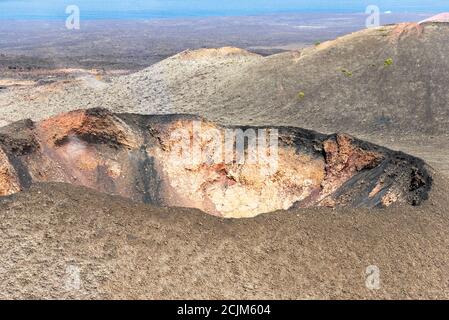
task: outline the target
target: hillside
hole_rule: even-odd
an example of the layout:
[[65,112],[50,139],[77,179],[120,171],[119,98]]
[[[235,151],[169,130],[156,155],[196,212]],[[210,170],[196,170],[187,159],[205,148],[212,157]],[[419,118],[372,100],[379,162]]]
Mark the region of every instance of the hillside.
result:
[[235,48],[207,49],[183,52],[134,74],[115,78],[109,83],[94,78],[84,77],[70,83],[60,83],[31,88],[23,92],[7,92],[2,94],[2,116],[5,121],[14,121],[21,117],[39,119],[61,112],[81,108],[102,106],[118,112],[153,113],[193,113],[228,124],[262,124],[293,125],[326,132],[347,132],[351,134],[406,136],[413,134],[449,135],[447,76],[449,69],[448,49],[449,23],[426,22],[422,24],[400,24],[364,30],[299,51],[295,51],[264,57]]
[[[392,207],[385,210],[312,208],[266,214],[250,219],[220,219],[192,209],[160,208],[137,204],[121,198],[106,196],[88,189],[52,184],[37,185],[27,192],[0,199],[0,240],[2,244],[0,274],[0,298],[24,298],[167,299],[171,298],[190,299],[411,299],[448,298],[448,224],[447,182],[437,179],[430,201],[419,207]],[[369,290],[366,286],[366,268],[372,264],[380,268],[381,290]]]
[[[403,299],[448,298],[449,210],[448,190],[449,82],[449,24],[429,20],[420,24],[400,24],[365,30],[301,50],[266,57],[233,47],[184,51],[136,73],[109,78],[89,69],[58,69],[51,81],[0,79],[0,126],[0,148],[0,298],[110,298],[165,299],[169,298],[212,299],[289,299],[370,298]],[[180,113],[199,114],[208,128],[260,127],[281,130],[281,174],[270,181],[249,170],[236,171],[232,166],[183,166],[167,157],[172,129],[183,128],[195,140],[185,119],[201,119]],[[380,289],[371,291],[366,284],[369,266],[380,268]],[[231,190],[227,208],[209,206],[223,190]],[[243,215],[234,205],[250,207]],[[193,196],[195,205],[184,200]],[[246,217],[238,220],[223,217]]]
[[449,113],[447,84],[449,43],[445,40],[449,37],[449,24],[425,24],[389,26],[362,31],[300,51],[289,52],[263,58],[242,54],[237,58],[218,59],[213,55],[197,55],[190,53],[182,53],[155,66],[128,77],[118,79],[108,91],[108,96],[121,91],[117,88],[129,88],[126,94],[133,99],[111,101],[111,108],[142,112],[191,112],[228,123],[257,124],[283,124],[300,126],[318,130],[368,134],[388,133],[404,135],[421,133],[436,134],[449,134]]

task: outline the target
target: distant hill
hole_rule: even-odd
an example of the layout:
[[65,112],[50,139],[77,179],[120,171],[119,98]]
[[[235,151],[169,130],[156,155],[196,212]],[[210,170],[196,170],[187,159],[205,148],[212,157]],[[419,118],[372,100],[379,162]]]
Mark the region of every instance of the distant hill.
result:
[[413,135],[444,136],[449,135],[449,41],[449,23],[443,23],[445,15],[439,15],[431,21],[384,26],[372,29],[367,29],[297,51],[291,51],[265,57],[237,48],[204,49],[182,52],[136,73],[113,78],[111,82],[103,82],[88,75],[75,81],[66,82],[1,93],[0,106],[4,122],[30,117],[37,120],[62,112],[80,108],[101,107],[108,108],[116,112],[128,112],[149,114],[192,113],[226,124],[275,125],[288,125],[312,129],[326,133],[343,132],[367,137],[381,134],[392,137],[409,137]]
[[121,78],[106,90],[109,96],[115,96],[113,100],[107,99],[113,109],[150,113],[157,112],[182,112],[197,113],[212,119],[228,123],[292,125],[327,131],[344,131],[354,133],[370,133],[385,132],[404,134],[420,133],[433,134],[449,133],[449,93],[448,89],[449,75],[449,23],[426,22],[422,24],[399,24],[364,30],[299,51],[295,51],[264,57],[234,48],[210,49],[183,52],[133,75]]

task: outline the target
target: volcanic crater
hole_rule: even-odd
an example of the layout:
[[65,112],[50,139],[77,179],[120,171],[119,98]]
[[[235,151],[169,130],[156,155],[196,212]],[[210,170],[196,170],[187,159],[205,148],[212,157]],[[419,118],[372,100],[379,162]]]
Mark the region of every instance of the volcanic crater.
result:
[[[0,129],[0,196],[7,196],[28,189],[36,182],[58,182],[84,186],[105,193],[159,206],[192,207],[213,215],[228,218],[252,217],[262,213],[285,209],[317,206],[382,208],[397,204],[417,206],[428,198],[432,185],[432,176],[424,161],[412,156],[359,140],[346,134],[327,135],[294,127],[237,127],[223,126],[196,116],[179,114],[169,115],[116,114],[104,109],[97,108],[70,112],[37,122],[22,120]],[[239,153],[237,135],[243,131],[243,153]],[[229,132],[235,133],[230,142],[226,138]],[[275,146],[269,143],[275,131]],[[254,150],[257,161],[249,161]],[[259,132],[268,133],[260,137]],[[197,152],[187,152],[193,148]]]

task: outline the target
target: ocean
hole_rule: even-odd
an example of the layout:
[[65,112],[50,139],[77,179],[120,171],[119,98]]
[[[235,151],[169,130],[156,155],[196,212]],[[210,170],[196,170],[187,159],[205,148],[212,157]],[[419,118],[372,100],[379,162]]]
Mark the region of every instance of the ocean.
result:
[[449,11],[449,0],[317,0],[313,1],[307,0],[176,0],[111,0],[105,1],[95,0],[0,0],[0,20],[53,20],[66,19],[67,15],[65,11],[68,5],[77,5],[80,10],[82,19],[90,20],[113,19],[124,19],[128,20],[139,19],[221,16],[238,16],[289,13],[364,13],[368,5],[377,5],[381,12],[396,13],[436,13]]

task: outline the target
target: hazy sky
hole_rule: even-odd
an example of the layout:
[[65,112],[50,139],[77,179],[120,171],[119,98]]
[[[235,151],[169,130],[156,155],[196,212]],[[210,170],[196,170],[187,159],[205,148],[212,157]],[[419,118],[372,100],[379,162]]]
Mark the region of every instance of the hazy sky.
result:
[[79,5],[83,18],[140,18],[163,17],[196,16],[221,15],[245,15],[264,14],[284,12],[320,12],[333,13],[364,12],[367,5],[378,5],[381,11],[424,13],[429,13],[449,11],[449,0],[127,0],[109,0],[105,1],[99,0],[0,0],[0,19],[57,19],[66,17],[65,12],[66,5]]

